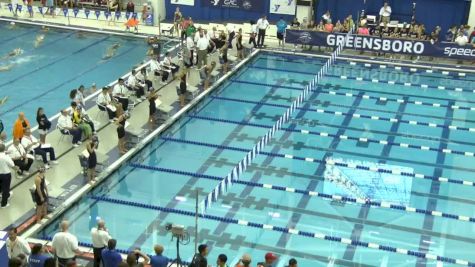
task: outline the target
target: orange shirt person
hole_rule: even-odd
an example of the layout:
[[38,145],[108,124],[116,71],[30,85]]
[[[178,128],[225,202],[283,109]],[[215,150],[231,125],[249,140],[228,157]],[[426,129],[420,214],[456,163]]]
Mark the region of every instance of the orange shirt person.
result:
[[24,113],[22,112],[20,112],[18,116],[18,118],[15,122],[13,126],[13,139],[17,139],[20,140],[24,135],[24,129],[26,128],[30,128],[30,124],[28,120],[25,117]]

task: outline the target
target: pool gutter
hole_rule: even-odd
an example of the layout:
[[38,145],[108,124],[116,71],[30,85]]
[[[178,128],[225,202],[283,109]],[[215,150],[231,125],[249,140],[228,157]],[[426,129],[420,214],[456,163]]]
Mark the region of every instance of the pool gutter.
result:
[[[240,62],[226,74],[219,78],[209,89],[204,91],[167,120],[160,126],[148,135],[133,148],[110,165],[98,176],[96,184],[92,186],[89,183],[83,186],[67,199],[54,212],[49,215],[50,218],[44,223],[40,225],[36,224],[25,231],[21,236],[27,239],[28,242],[39,242],[45,244],[50,241],[35,238],[33,237],[47,225],[59,217],[68,209],[85,195],[105,180],[124,163],[132,158],[137,153],[147,146],[155,137],[165,131],[184,115],[193,108],[218,87],[227,80],[227,78],[234,74],[245,64],[257,55],[261,50],[255,50],[245,59]],[[80,250],[84,252],[90,252],[91,248],[81,247]]]

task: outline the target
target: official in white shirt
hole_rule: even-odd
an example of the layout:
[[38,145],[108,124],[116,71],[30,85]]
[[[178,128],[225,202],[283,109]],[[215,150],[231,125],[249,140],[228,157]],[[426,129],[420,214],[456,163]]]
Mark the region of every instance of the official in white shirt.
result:
[[124,79],[120,78],[118,79],[118,83],[114,86],[112,96],[121,104],[124,111],[127,111],[129,103],[129,91],[125,85],[124,83]]
[[101,258],[102,252],[102,250],[107,246],[108,242],[111,238],[111,237],[106,228],[104,220],[98,220],[97,225],[97,227],[92,228],[91,231],[91,235],[93,247],[94,261],[94,267],[99,267],[101,262],[102,256]]
[[98,108],[103,111],[107,111],[109,119],[110,120],[114,119],[115,117],[115,111],[116,111],[111,98],[110,93],[110,87],[103,87],[101,92],[98,96],[96,102],[98,104]]
[[9,156],[5,154],[5,145],[4,143],[0,143],[0,185],[2,193],[1,208],[5,208],[9,206],[9,205],[8,201],[11,196],[10,192],[11,176],[11,168],[15,168],[14,162],[12,160]]
[[145,84],[146,88],[144,88],[148,91],[152,89],[150,88],[153,88],[153,84],[152,81],[147,78],[148,77],[147,73],[147,69],[144,67],[137,72],[135,76],[137,81],[141,84]]
[[72,119],[70,115],[68,110],[65,109],[61,111],[61,115],[58,119],[57,125],[62,134],[72,135],[73,136],[72,143],[74,147],[76,147],[81,144],[81,130],[73,125]]
[[11,228],[8,233],[9,235],[7,240],[6,243],[8,258],[10,259],[16,257],[21,254],[28,256],[31,252],[29,245],[27,241],[21,237],[17,235],[17,229],[15,228]]
[[191,66],[193,66],[194,58],[194,51],[196,47],[195,48],[195,44],[192,38],[191,37],[187,37],[186,42],[186,46],[188,50],[190,53],[190,62]]
[[31,130],[30,128],[26,128],[24,132],[24,136],[21,141],[22,146],[24,147],[28,154],[29,153],[33,153],[41,156],[45,167],[47,170],[50,166],[48,164],[47,153],[50,157],[50,161],[55,164],[56,164],[55,152],[53,147],[51,147],[51,145],[42,144],[31,134]]
[[33,162],[32,156],[28,154],[22,144],[21,144],[19,139],[15,138],[13,141],[13,143],[8,149],[7,153],[11,158],[16,166],[19,167],[19,170],[17,178],[23,178],[22,176],[23,174],[28,176],[30,173],[28,172]]
[[137,98],[144,99],[145,91],[144,93],[144,88],[145,84],[140,84],[140,83],[137,79],[137,73],[135,69],[133,69],[127,80],[127,85],[128,89],[134,91]]
[[54,252],[58,259],[59,267],[67,266],[68,261],[75,260],[76,254],[80,252],[78,245],[78,241],[75,236],[68,232],[69,226],[69,222],[65,220],[61,222],[60,227],[61,231],[57,233],[53,236],[52,243],[52,248]]
[[391,8],[388,3],[389,2],[384,2],[384,4],[382,8],[381,8],[379,13],[380,17],[380,22],[387,23],[391,22],[390,21],[390,17],[392,12]]
[[198,48],[197,57],[197,66],[198,70],[203,65],[207,65],[207,55],[209,43],[209,40],[205,37],[203,32],[200,32],[200,37],[197,42],[197,50]]
[[257,45],[260,47],[263,47],[266,33],[266,29],[269,27],[269,23],[265,15],[257,21],[258,35]]

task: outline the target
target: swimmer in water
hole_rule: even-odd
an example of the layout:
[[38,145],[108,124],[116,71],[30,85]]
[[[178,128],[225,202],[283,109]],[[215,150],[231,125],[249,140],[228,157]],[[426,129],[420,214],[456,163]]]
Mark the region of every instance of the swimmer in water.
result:
[[[0,66],[0,72],[5,72],[11,70],[13,66],[13,64],[8,64],[10,65],[6,65]],[[4,101],[4,99],[0,100],[3,101]]]
[[0,106],[6,103],[8,99],[8,96],[4,96],[1,100],[0,98]]
[[10,52],[5,56],[2,58],[5,59],[12,58],[20,55],[24,52],[23,51],[21,48],[17,48],[15,49]]
[[112,46],[107,49],[106,53],[103,57],[102,59],[109,59],[113,57],[113,55],[114,57],[117,51],[120,46],[119,42],[112,45]]
[[15,22],[11,22],[9,26],[8,25],[8,29],[10,29],[10,30],[15,28],[16,27],[16,23]]
[[45,39],[45,35],[43,34],[41,34],[37,36],[34,43],[34,47],[36,48],[41,45],[41,44],[44,40]]
[[48,32],[49,30],[49,28],[43,25],[41,28],[42,31],[44,32]]

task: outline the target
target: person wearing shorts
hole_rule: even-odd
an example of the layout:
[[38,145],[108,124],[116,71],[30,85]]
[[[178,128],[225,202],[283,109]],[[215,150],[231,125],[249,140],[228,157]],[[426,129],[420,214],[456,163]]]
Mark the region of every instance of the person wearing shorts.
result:
[[284,46],[284,37],[285,31],[287,27],[288,26],[286,21],[281,17],[279,21],[278,21],[276,25],[277,29],[277,36],[279,44],[279,46]]

